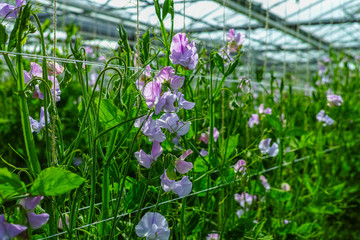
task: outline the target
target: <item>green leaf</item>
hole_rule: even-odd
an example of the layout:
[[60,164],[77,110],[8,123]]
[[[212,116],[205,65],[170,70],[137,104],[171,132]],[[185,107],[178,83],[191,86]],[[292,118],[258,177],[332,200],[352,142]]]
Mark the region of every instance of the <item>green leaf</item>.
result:
[[128,209],[128,211],[131,211],[137,207],[141,200],[141,197],[144,192],[145,188],[145,184],[142,182],[138,182],[133,184],[129,192],[127,192],[125,200],[125,209]]
[[217,53],[214,54],[214,59],[215,65],[219,68],[220,72],[224,74],[224,61],[222,57]]
[[298,127],[296,127],[291,129],[287,132],[288,137],[289,136],[299,136],[306,135],[308,132],[302,128]]
[[5,199],[10,196],[17,194],[22,194],[26,192],[25,184],[21,181],[17,175],[11,172],[6,168],[0,168],[0,190],[1,188],[0,195],[1,199]]
[[225,75],[226,77],[230,75],[235,69],[238,65],[240,60],[240,57],[237,57],[236,60],[231,63],[230,62],[229,68],[228,66],[226,73],[225,71]]
[[8,36],[6,32],[6,27],[4,25],[0,24],[0,45],[1,49],[4,49],[4,46],[7,40],[8,40]]
[[103,123],[109,128],[114,126],[122,122],[122,121],[125,117],[125,114],[119,109],[114,105],[113,100],[109,99],[105,99],[101,100],[99,115],[99,119],[101,123]]
[[266,118],[269,122],[272,127],[278,132],[281,132],[282,126],[282,125],[278,118],[273,115],[267,115]]
[[261,222],[256,225],[255,230],[255,238],[256,240],[259,234],[260,234],[263,227],[267,220],[266,216]]
[[165,0],[162,11],[162,19],[163,21],[166,17],[169,11],[170,3],[171,0]]
[[270,191],[270,196],[276,200],[278,200],[282,202],[284,202],[290,200],[292,198],[292,194],[289,192],[278,189],[271,188]]
[[235,134],[237,135],[231,136],[228,138],[227,139],[225,143],[225,146],[227,146],[226,150],[226,154],[225,159],[229,159],[229,158],[233,153],[238,146],[239,140],[239,134]]
[[206,156],[205,155],[204,159],[200,157],[196,158],[194,165],[194,172],[207,172],[208,170],[208,164],[210,163],[203,161],[205,160],[203,159],[208,160],[208,157]]
[[57,196],[62,194],[67,193],[74,189],[79,187],[85,180],[78,175],[66,170],[61,168],[51,167],[46,169],[45,169],[40,173],[38,177],[34,182],[30,190],[31,195],[53,196]]
[[154,2],[156,14],[159,20],[161,20],[160,12],[160,8],[158,0],[154,0]]
[[150,40],[149,30],[147,30],[143,36],[142,38],[143,40],[143,46],[144,58],[144,62],[146,62],[148,60],[149,56]]
[[249,186],[249,191],[251,195],[264,195],[266,191],[266,190],[262,184],[259,180],[251,180],[249,183],[248,188]]

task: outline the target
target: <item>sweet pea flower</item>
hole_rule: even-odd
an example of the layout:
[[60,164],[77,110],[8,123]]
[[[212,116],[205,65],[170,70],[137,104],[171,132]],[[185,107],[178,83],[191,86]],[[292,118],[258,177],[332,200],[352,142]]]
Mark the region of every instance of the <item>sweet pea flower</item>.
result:
[[[68,214],[65,214],[65,223],[68,228],[69,226],[69,221],[70,219]],[[64,227],[64,225],[61,218],[59,218],[58,228],[63,229]]]
[[[30,116],[29,115],[31,131],[39,133],[41,129],[45,127],[45,120],[44,107],[41,107],[40,117],[40,121],[35,120]],[[49,113],[47,111],[47,118],[48,116],[47,122],[50,123]]]
[[0,3],[0,15],[1,17],[10,19],[11,18],[17,18],[20,11],[20,7],[26,4],[26,0],[16,0],[16,2],[15,6],[8,4],[4,3]]
[[332,125],[334,124],[334,120],[332,119],[327,115],[326,116],[324,110],[322,110],[317,114],[316,118],[319,122],[323,122],[323,126]]
[[244,214],[244,210],[243,209],[239,209],[236,213],[236,216],[237,214],[238,218],[242,218],[240,217]]
[[163,174],[160,177],[161,181],[161,185],[164,191],[167,192],[172,191],[180,197],[182,197],[186,196],[191,192],[192,188],[192,184],[190,180],[189,181],[188,176],[184,176],[180,181],[171,180],[167,177],[166,172],[168,170],[165,170]]
[[281,189],[284,191],[290,191],[291,189],[290,185],[287,183],[282,183],[281,185]]
[[259,176],[261,177],[259,177],[262,184],[266,190],[269,190],[271,188],[265,176],[261,175]]
[[190,70],[193,70],[196,66],[198,62],[198,57],[197,48],[195,47],[195,43],[192,41],[189,45],[189,42],[187,38],[185,33],[178,33],[174,35],[170,48],[171,52],[170,57],[171,62],[175,65],[179,64],[185,67]]
[[89,55],[93,53],[93,49],[89,46],[87,46],[83,49],[85,49],[86,55]]
[[229,29],[228,33],[227,31],[226,39],[229,45],[229,50],[232,52],[237,52],[242,46],[245,40],[245,35],[241,34],[242,33],[235,34],[235,30],[232,28],[233,29]]
[[184,122],[180,121],[180,120],[176,113],[165,113],[157,120],[158,126],[159,126],[166,129],[171,133],[176,133],[177,135],[182,136],[188,133],[188,130],[189,132],[191,122]]
[[60,74],[64,71],[64,67],[60,66],[59,64],[55,62],[55,67],[54,64],[52,61],[48,61],[50,62],[47,62],[48,72],[49,75],[54,75],[55,73],[55,77],[56,76]]
[[243,176],[246,172],[246,169],[245,164],[246,166],[246,161],[242,159],[241,159],[234,165],[234,169],[235,173],[236,173],[240,172]]
[[157,122],[157,120],[153,120],[152,117],[153,114],[152,113],[148,116],[144,116],[140,118],[137,119],[134,124],[135,127],[139,128],[142,126],[141,130],[145,136],[148,136],[149,141],[153,141],[162,142],[166,140],[166,137],[164,133],[163,134]]
[[169,81],[175,76],[175,70],[174,68],[170,66],[166,66],[160,70],[158,74],[156,74],[155,79],[162,83]]
[[[208,128],[208,132],[206,133],[202,133],[200,138],[199,139],[199,140],[205,142],[203,143],[208,144],[209,142],[210,128]],[[215,128],[217,127],[214,127],[213,132],[214,142],[216,142],[219,136],[219,131]]]
[[195,103],[186,101],[184,98],[184,94],[180,93],[182,92],[177,92],[176,96],[177,96],[179,108],[182,108],[187,110],[191,110],[193,107],[194,109]]
[[252,195],[251,195],[247,193],[242,192],[241,194],[237,194],[236,192],[235,197],[235,201],[239,202],[239,203],[244,209],[245,205],[250,205],[256,200],[256,196]]
[[225,60],[223,61],[230,62],[234,61],[234,59],[232,58],[230,54],[230,50],[226,47],[222,47],[221,49],[220,47],[218,54]]
[[27,230],[27,227],[22,225],[12,224],[6,222],[4,214],[3,214],[1,215],[0,216],[0,238],[1,240],[5,240],[12,239],[24,231]]
[[143,96],[145,97],[146,103],[149,109],[151,109],[154,107],[155,107],[159,100],[161,95],[161,85],[160,81],[155,80],[146,84],[144,88]]
[[200,155],[203,156],[207,156],[208,155],[208,151],[207,151],[204,149],[203,149],[200,151]]
[[273,143],[273,144],[270,148],[271,139],[269,138],[262,140],[259,145],[259,150],[260,150],[262,154],[268,154],[272,157],[278,156],[277,155],[279,151],[279,147],[277,143]]
[[273,109],[269,108],[264,109],[264,104],[260,104],[259,109],[259,114],[264,114],[271,115],[272,114],[272,110]]
[[140,165],[144,166],[146,168],[150,168],[152,163],[157,160],[158,157],[162,154],[163,150],[159,142],[155,141],[154,140],[152,148],[151,153],[150,155],[146,154],[142,149],[138,152],[135,152],[135,156],[138,161]]
[[155,106],[155,114],[159,114],[161,111],[170,112],[175,111],[174,103],[177,98],[177,96],[169,91],[167,91],[161,96],[159,100]]
[[259,125],[259,115],[257,114],[251,114],[253,115],[249,118],[248,125],[250,128],[253,128],[255,124],[258,125]]
[[137,236],[141,238],[146,236],[146,240],[168,240],[170,236],[170,230],[168,226],[168,224],[164,216],[159,213],[155,212],[147,212],[142,218],[135,228]]
[[146,79],[151,77],[151,69],[150,65],[148,65],[145,67],[145,71],[142,74],[138,80],[136,80],[136,86],[138,90],[142,91],[144,87],[146,80]]
[[38,64],[34,62],[31,62],[30,65],[31,66],[30,71],[29,73],[32,78],[35,77],[40,77],[41,79],[42,75],[42,67]]
[[327,95],[327,98],[328,106],[332,107],[333,106],[341,106],[343,102],[343,100],[341,96],[337,95]]
[[44,225],[48,220],[49,218],[49,214],[45,213],[42,213],[38,215],[33,212],[36,207],[41,201],[43,198],[43,196],[37,196],[35,197],[27,197],[20,200],[19,204],[23,206],[27,211],[28,221],[32,229],[37,229]]
[[220,238],[219,234],[215,233],[210,233],[206,238],[206,240],[219,240]]
[[191,162],[186,162],[185,159],[187,157],[194,151],[190,150],[190,149],[186,151],[179,157],[179,159],[175,161],[175,167],[178,172],[182,174],[185,174],[190,171],[193,167],[193,163]]

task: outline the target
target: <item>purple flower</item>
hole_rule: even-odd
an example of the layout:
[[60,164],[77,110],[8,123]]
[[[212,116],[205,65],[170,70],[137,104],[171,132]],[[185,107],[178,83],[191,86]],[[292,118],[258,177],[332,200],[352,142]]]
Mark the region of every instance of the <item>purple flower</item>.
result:
[[291,189],[290,185],[287,183],[282,183],[281,185],[281,189],[284,191],[290,191]]
[[150,155],[146,154],[142,149],[138,152],[135,152],[135,156],[137,160],[138,160],[140,165],[144,166],[146,168],[150,168],[152,163],[157,160],[158,157],[162,154],[163,150],[159,142],[155,141],[154,140],[152,148],[151,153]]
[[262,154],[268,154],[272,157],[278,156],[277,155],[279,151],[279,147],[277,143],[273,143],[273,144],[270,148],[271,139],[269,138],[262,140],[259,145],[259,150],[260,150]]
[[174,68],[170,66],[166,66],[160,70],[158,74],[156,74],[155,78],[161,83],[163,83],[171,80],[175,75],[175,70]]
[[[208,144],[209,142],[210,128],[208,128],[208,132],[206,133],[202,133],[200,138],[199,139],[199,140],[205,142],[203,143]],[[219,136],[219,131],[215,128],[217,127],[214,127],[213,132],[214,143],[215,142],[216,142]]]
[[28,83],[31,79],[30,74],[25,70],[23,70],[24,80],[25,83]]
[[284,218],[284,223],[285,225],[289,223],[291,222],[289,221],[285,219]]
[[17,18],[20,11],[20,7],[26,4],[26,0],[16,0],[16,4],[15,6],[8,4],[4,3],[0,3],[0,16],[2,16],[4,18]]
[[187,176],[185,176],[179,181],[171,180],[167,177],[166,172],[168,170],[165,170],[163,174],[160,177],[161,181],[161,185],[164,191],[167,192],[172,191],[180,197],[182,197],[186,196],[191,192],[192,188],[192,184],[190,180],[189,180]]
[[237,194],[236,192],[235,197],[235,201],[239,202],[239,203],[244,209],[245,205],[251,205],[253,201],[257,200],[256,199],[256,196],[251,195],[247,193],[242,192],[241,194]]
[[143,96],[145,97],[148,108],[151,109],[157,104],[160,98],[161,92],[161,85],[160,81],[158,81],[154,80],[146,84],[144,89]]
[[204,149],[203,149],[200,151],[200,155],[203,156],[207,156],[208,155],[208,151],[207,151]]
[[48,220],[49,218],[49,214],[45,213],[42,213],[38,215],[33,212],[36,207],[40,202],[43,198],[43,196],[37,196],[35,197],[27,197],[21,200],[20,200],[19,204],[23,206],[27,211],[28,219],[30,225],[32,229],[37,229],[44,225]]
[[184,98],[184,94],[180,93],[182,92],[177,92],[177,96],[179,108],[182,108],[188,110],[192,109],[195,105],[195,103],[186,101]]
[[206,238],[206,240],[219,240],[220,238],[219,234],[215,233],[210,233]]
[[34,62],[31,62],[30,64],[31,66],[30,71],[29,73],[32,78],[35,77],[40,77],[41,79],[42,75],[42,67],[38,64]]
[[235,31],[234,29],[230,29],[227,34],[226,37],[227,43],[228,41],[230,51],[232,52],[236,52],[241,49],[242,46],[245,40],[245,35],[239,33],[235,35]]
[[155,212],[147,212],[142,218],[135,228],[137,236],[141,238],[146,236],[146,240],[168,240],[170,236],[170,229],[168,228],[168,224],[164,216],[159,213]]
[[142,91],[143,89],[147,78],[151,77],[151,69],[150,65],[147,65],[144,72],[143,72],[141,76],[136,82],[136,86],[138,90]]
[[328,104],[330,107],[333,106],[341,106],[343,102],[343,100],[341,96],[337,95],[327,95],[327,100]]
[[259,125],[259,115],[257,114],[251,114],[253,115],[249,118],[248,125],[250,128],[254,128],[252,127],[256,124],[257,125]]
[[236,173],[240,172],[243,176],[245,173],[246,169],[245,164],[246,166],[246,161],[242,159],[241,159],[234,165],[234,169],[235,173]]
[[259,109],[259,114],[266,114],[271,115],[272,114],[272,110],[273,109],[269,108],[264,109],[264,104],[260,104]]
[[179,64],[189,69],[189,70],[193,70],[196,66],[198,62],[198,58],[197,49],[194,42],[193,41],[189,44],[185,33],[178,33],[173,37],[170,49],[171,50],[170,59],[171,61],[174,65]]
[[27,230],[27,227],[22,225],[12,224],[6,222],[4,214],[3,214],[1,215],[0,216],[0,239],[3,240],[11,239],[15,237],[24,231]]
[[[44,107],[41,107],[40,117],[40,121],[35,120],[30,116],[29,115],[31,131],[39,133],[41,129],[45,127],[45,120]],[[50,123],[49,113],[47,112],[48,121],[46,122]]]
[[236,216],[237,214],[238,218],[242,218],[240,217],[244,214],[244,210],[240,209],[236,212]]
[[153,141],[162,142],[166,140],[166,137],[164,133],[163,134],[156,120],[153,120],[152,117],[153,114],[148,115],[150,116],[144,116],[136,120],[134,126],[138,128],[141,126],[142,126],[141,130],[145,136],[148,136],[149,141]]
[[89,46],[86,46],[85,49],[86,55],[89,55],[93,53],[93,49]]
[[259,177],[262,184],[266,190],[269,190],[271,188],[265,176],[261,175],[259,176],[261,177]]
[[316,118],[319,122],[323,122],[323,126],[331,125],[334,124],[334,120],[332,119],[327,115],[326,116],[324,110],[322,110],[317,114]]
[[177,98],[177,96],[169,91],[167,92],[165,92],[160,98],[155,107],[155,114],[159,114],[162,110],[166,112],[170,112],[175,111],[174,103]]
[[190,171],[193,167],[193,163],[189,162],[186,162],[185,159],[187,157],[192,153],[193,153],[193,151],[189,149],[190,150],[185,151],[179,158],[175,163],[175,167],[178,172],[182,174],[185,174]]
[[171,133],[177,133],[177,135],[182,136],[188,133],[190,126],[191,122],[183,122],[179,120],[179,118],[176,113],[164,113],[157,121],[159,127],[166,128]]

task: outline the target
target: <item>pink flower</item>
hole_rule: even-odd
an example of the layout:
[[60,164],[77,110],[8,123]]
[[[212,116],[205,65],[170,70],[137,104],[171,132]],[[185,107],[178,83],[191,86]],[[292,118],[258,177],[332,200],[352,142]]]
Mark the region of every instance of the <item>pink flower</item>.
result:
[[54,75],[55,73],[55,77],[56,76],[60,74],[64,71],[64,67],[60,66],[59,64],[55,62],[55,67],[53,61],[49,61],[48,63],[47,61],[48,73],[50,75]]
[[232,52],[236,52],[241,49],[242,46],[245,40],[245,35],[241,34],[242,33],[235,34],[235,30],[233,29],[229,29],[228,34],[227,32],[226,39],[227,41],[229,46],[229,50]]
[[[69,221],[70,219],[68,214],[65,214],[65,223],[68,228],[69,226]],[[61,218],[59,218],[58,228],[60,228],[60,229],[64,228],[64,225]]]
[[[208,128],[208,132],[206,133],[202,133],[200,138],[199,139],[199,140],[205,142],[203,143],[208,144],[209,142],[210,128]],[[217,127],[214,127],[213,132],[214,143],[215,142],[216,142],[219,136],[219,131],[215,128]]]
[[180,157],[176,162],[175,160],[175,167],[178,172],[182,174],[185,174],[190,171],[193,167],[193,163],[189,162],[186,162],[185,159],[187,157],[192,153],[193,153],[193,151],[189,149],[190,150],[185,151]]
[[161,85],[160,81],[158,81],[154,80],[146,84],[145,88],[144,89],[143,96],[145,97],[146,103],[149,109],[152,109],[158,102],[160,98],[161,92]]
[[256,200],[256,196],[251,195],[247,193],[242,192],[241,194],[237,194],[236,192],[235,197],[235,201],[239,202],[242,207],[243,207],[244,209],[245,205],[250,205]]
[[189,44],[185,33],[178,33],[173,37],[172,42],[170,47],[171,53],[170,57],[169,55],[171,61],[174,65],[179,64],[189,69],[189,70],[193,70],[196,66],[198,62],[198,58],[197,49],[194,42],[193,41]]
[[341,106],[343,102],[343,100],[341,96],[337,95],[327,95],[327,98],[328,104],[330,107],[335,106]]
[[48,220],[49,218],[49,214],[45,213],[43,213],[38,215],[33,212],[36,207],[40,202],[43,198],[43,196],[37,196],[35,197],[27,197],[22,199],[19,204],[23,206],[27,211],[28,221],[32,229],[37,229],[44,225]]
[[260,176],[260,180],[265,189],[268,190],[271,188],[265,176],[261,175]]
[[264,104],[260,104],[259,109],[259,114],[266,114],[271,115],[272,114],[272,110],[273,109],[269,108],[264,109]]
[[210,233],[206,238],[206,240],[219,240],[220,238],[219,234],[215,233]]
[[157,160],[158,157],[162,154],[163,150],[159,142],[155,141],[154,140],[152,148],[151,153],[150,155],[146,154],[142,149],[138,152],[135,152],[135,156],[138,161],[140,165],[144,166],[146,168],[150,168],[152,163]]

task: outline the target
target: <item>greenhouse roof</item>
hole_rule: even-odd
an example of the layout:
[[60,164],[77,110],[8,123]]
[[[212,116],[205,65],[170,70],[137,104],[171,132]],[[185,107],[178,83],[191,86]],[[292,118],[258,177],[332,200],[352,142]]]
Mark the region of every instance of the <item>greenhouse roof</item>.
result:
[[[317,62],[327,55],[330,48],[345,52],[350,55],[360,55],[360,46],[358,42],[360,35],[358,19],[360,15],[360,0],[237,0],[215,0],[211,1],[195,0],[174,0],[175,11],[174,32],[180,32],[184,30],[191,35],[192,39],[201,40],[209,46],[221,47],[227,30],[232,28],[245,34],[247,38],[244,48],[245,53],[251,53],[251,60],[261,64],[266,58],[270,65],[282,65],[284,60],[290,65],[304,63],[310,64]],[[86,40],[94,40],[93,44],[100,44],[106,47],[115,48],[118,37],[117,29],[119,24],[125,25],[129,38],[134,42],[136,34],[137,16],[137,2],[133,0],[57,0],[57,23],[59,30],[64,29],[66,24],[73,23],[80,26],[82,38]],[[159,23],[155,13],[155,8],[152,0],[139,1],[139,30],[141,34],[150,28],[154,28],[155,33],[159,28]],[[42,21],[53,16],[52,0],[33,0],[42,5],[40,17]],[[170,28],[170,16],[165,19],[165,28]],[[165,1],[160,0],[160,5]],[[91,45],[92,41],[86,43]]]

